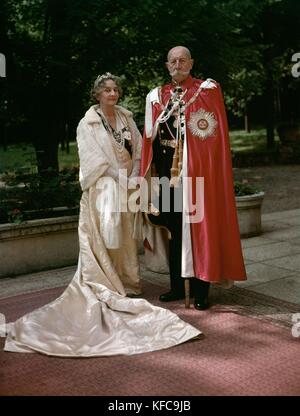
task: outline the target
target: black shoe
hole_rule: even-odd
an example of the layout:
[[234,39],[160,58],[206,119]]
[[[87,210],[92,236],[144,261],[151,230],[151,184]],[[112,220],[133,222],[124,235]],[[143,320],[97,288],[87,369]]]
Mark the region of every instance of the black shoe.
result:
[[209,308],[210,307],[209,302],[207,297],[202,300],[196,299],[195,298],[194,305],[195,309],[200,310],[205,310]]
[[172,292],[172,291],[165,293],[161,295],[160,294],[159,300],[162,302],[167,302],[184,299],[184,294],[178,294],[177,292]]

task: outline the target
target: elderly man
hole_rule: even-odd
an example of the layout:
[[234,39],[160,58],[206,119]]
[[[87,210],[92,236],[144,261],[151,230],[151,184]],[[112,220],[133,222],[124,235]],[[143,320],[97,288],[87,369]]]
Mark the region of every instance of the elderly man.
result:
[[[184,278],[190,278],[195,309],[203,310],[209,307],[208,296],[210,283],[231,285],[234,280],[245,280],[246,276],[241,247],[235,204],[231,160],[226,116],[220,85],[212,79],[202,80],[193,78],[190,74],[194,62],[188,49],[182,46],[176,46],[169,51],[166,64],[171,77],[171,83],[153,89],[147,96],[144,134],[142,151],[141,176],[145,176],[150,169],[152,174],[161,178],[166,177],[170,179],[170,193],[171,199],[170,210],[163,210],[163,186],[159,200],[159,215],[147,215],[153,224],[166,226],[172,234],[169,244],[169,257],[171,290],[161,295],[159,300],[166,302],[184,298]],[[182,210],[178,208],[178,195],[182,197]],[[195,215],[191,215],[193,210],[199,211]]]

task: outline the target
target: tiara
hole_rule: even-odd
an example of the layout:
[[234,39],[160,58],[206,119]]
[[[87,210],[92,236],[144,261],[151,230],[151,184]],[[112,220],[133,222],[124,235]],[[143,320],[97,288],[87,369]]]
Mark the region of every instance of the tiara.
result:
[[95,81],[95,84],[99,84],[102,81],[106,79],[113,79],[116,77],[109,72],[106,72],[106,73],[102,75],[98,75],[98,76]]

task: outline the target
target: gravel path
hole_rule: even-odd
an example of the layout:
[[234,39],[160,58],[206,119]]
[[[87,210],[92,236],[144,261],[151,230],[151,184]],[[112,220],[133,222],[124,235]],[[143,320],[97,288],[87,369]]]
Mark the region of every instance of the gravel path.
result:
[[234,168],[234,174],[235,180],[241,180],[245,179],[265,192],[265,196],[262,208],[262,212],[265,213],[295,209],[300,208],[300,165],[280,165],[276,166],[257,167],[245,168]]

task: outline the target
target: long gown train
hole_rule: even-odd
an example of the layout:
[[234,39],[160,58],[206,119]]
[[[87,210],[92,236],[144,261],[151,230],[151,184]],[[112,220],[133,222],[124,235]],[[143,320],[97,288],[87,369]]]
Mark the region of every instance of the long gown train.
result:
[[23,352],[38,352],[50,355],[68,357],[107,356],[119,354],[129,355],[168,348],[179,344],[198,336],[202,332],[185,322],[175,314],[167,310],[153,305],[144,299],[133,299],[125,296],[121,281],[115,271],[99,230],[99,217],[95,208],[96,187],[92,186],[89,190],[82,194],[79,224],[79,234],[80,252],[77,270],[70,284],[59,298],[48,304],[27,314],[16,321],[7,325],[7,335],[4,351]]

